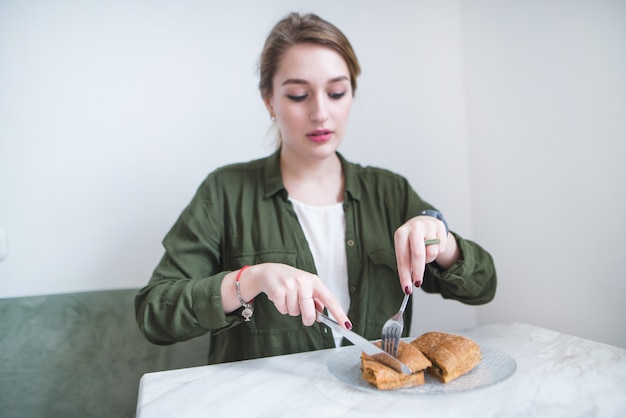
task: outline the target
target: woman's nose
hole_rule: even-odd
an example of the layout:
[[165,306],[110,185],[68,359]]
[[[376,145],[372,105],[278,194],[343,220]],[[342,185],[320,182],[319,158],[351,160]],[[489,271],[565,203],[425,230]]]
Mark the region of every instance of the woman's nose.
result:
[[329,117],[327,104],[324,98],[317,96],[316,100],[312,101],[312,106],[310,112],[310,117],[311,121],[316,122],[322,122],[327,121]]

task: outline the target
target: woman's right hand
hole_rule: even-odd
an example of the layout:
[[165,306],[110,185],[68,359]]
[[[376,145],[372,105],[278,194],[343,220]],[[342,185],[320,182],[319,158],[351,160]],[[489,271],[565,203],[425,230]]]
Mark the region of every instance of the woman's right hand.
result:
[[[260,293],[265,293],[269,299],[280,313],[295,316],[301,315],[303,324],[308,327],[316,323],[317,311],[323,311],[325,306],[338,323],[349,329],[352,325],[337,299],[332,294],[318,276],[284,264],[274,263],[264,263],[251,266],[242,273],[239,282],[241,295],[244,301],[250,301]],[[225,276],[221,286],[224,311],[230,313],[241,306],[236,293],[235,281],[240,269]]]

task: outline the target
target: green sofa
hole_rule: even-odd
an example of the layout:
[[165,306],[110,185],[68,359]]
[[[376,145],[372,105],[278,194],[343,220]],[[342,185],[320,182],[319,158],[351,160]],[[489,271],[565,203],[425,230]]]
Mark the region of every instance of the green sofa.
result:
[[139,382],[142,375],[149,372],[197,366],[206,364],[208,343],[204,337],[168,346],[157,346],[146,341],[139,331],[134,315],[134,299],[137,289],[122,289],[67,294],[0,299],[0,418],[25,417],[135,417]]

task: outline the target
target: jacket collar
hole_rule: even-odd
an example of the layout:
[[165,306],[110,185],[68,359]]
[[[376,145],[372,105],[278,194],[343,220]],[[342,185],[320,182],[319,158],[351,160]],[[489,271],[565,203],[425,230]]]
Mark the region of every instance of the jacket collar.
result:
[[276,151],[265,160],[264,169],[265,198],[267,199],[280,192],[284,199],[287,199],[287,192],[284,186],[280,169],[280,148]]
[[[287,192],[282,180],[282,175],[280,171],[280,148],[265,160],[264,169],[265,177],[264,181],[265,193],[265,198],[269,198],[278,193],[286,200],[288,196]],[[360,200],[361,192],[356,174],[356,170],[357,166],[349,162],[338,152],[337,153],[341,163],[345,182],[345,201],[351,199]]]

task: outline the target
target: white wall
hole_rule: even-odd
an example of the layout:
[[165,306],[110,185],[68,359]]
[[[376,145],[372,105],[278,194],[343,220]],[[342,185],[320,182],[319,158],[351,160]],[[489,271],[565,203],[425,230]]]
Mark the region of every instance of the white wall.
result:
[[123,1],[91,2],[38,0],[32,2],[0,1],[0,228],[9,238],[10,254],[0,265],[0,297],[68,292],[98,289],[139,287],[146,283],[162,252],[160,241],[206,174],[217,166],[267,155],[271,150],[269,121],[257,91],[256,63],[264,38],[274,22],[291,10],[313,11],[338,24],[351,39],[364,66],[349,131],[341,152],[354,161],[390,168],[407,176],[418,192],[444,212],[454,230],[485,245],[494,255],[501,282],[495,302],[476,309],[421,293],[416,300],[415,333],[428,329],[450,330],[500,320],[526,321],[626,347],[621,300],[626,293],[618,263],[624,226],[624,187],[617,182],[623,178],[624,132],[624,8],[621,2],[465,1],[321,1],[223,2],[216,6],[199,0],[176,2]]
[[475,0],[462,3],[463,31],[469,128],[473,215],[475,238],[491,249],[498,264],[500,279],[497,300],[478,310],[479,323],[519,320],[585,337],[626,347],[626,275],[623,268],[626,202],[626,163],[626,2],[618,0],[586,1],[582,0],[520,1]]
[[[313,11],[341,26],[353,43],[363,66],[351,127],[341,151],[354,161],[391,168],[407,176],[423,197],[440,207],[456,230],[470,235],[469,188],[459,16],[456,1],[385,4],[377,1],[326,1],[220,2],[219,7],[203,1],[164,2],[118,1],[81,2],[65,1],[0,2],[0,210],[0,228],[9,238],[10,254],[0,265],[0,297],[144,286],[162,253],[161,240],[208,171],[224,164],[264,156],[272,151],[269,119],[258,94],[256,64],[264,40],[272,25],[290,11]],[[475,324],[474,309],[455,302],[443,302],[439,296],[420,295],[417,311],[422,328],[451,329]]]

